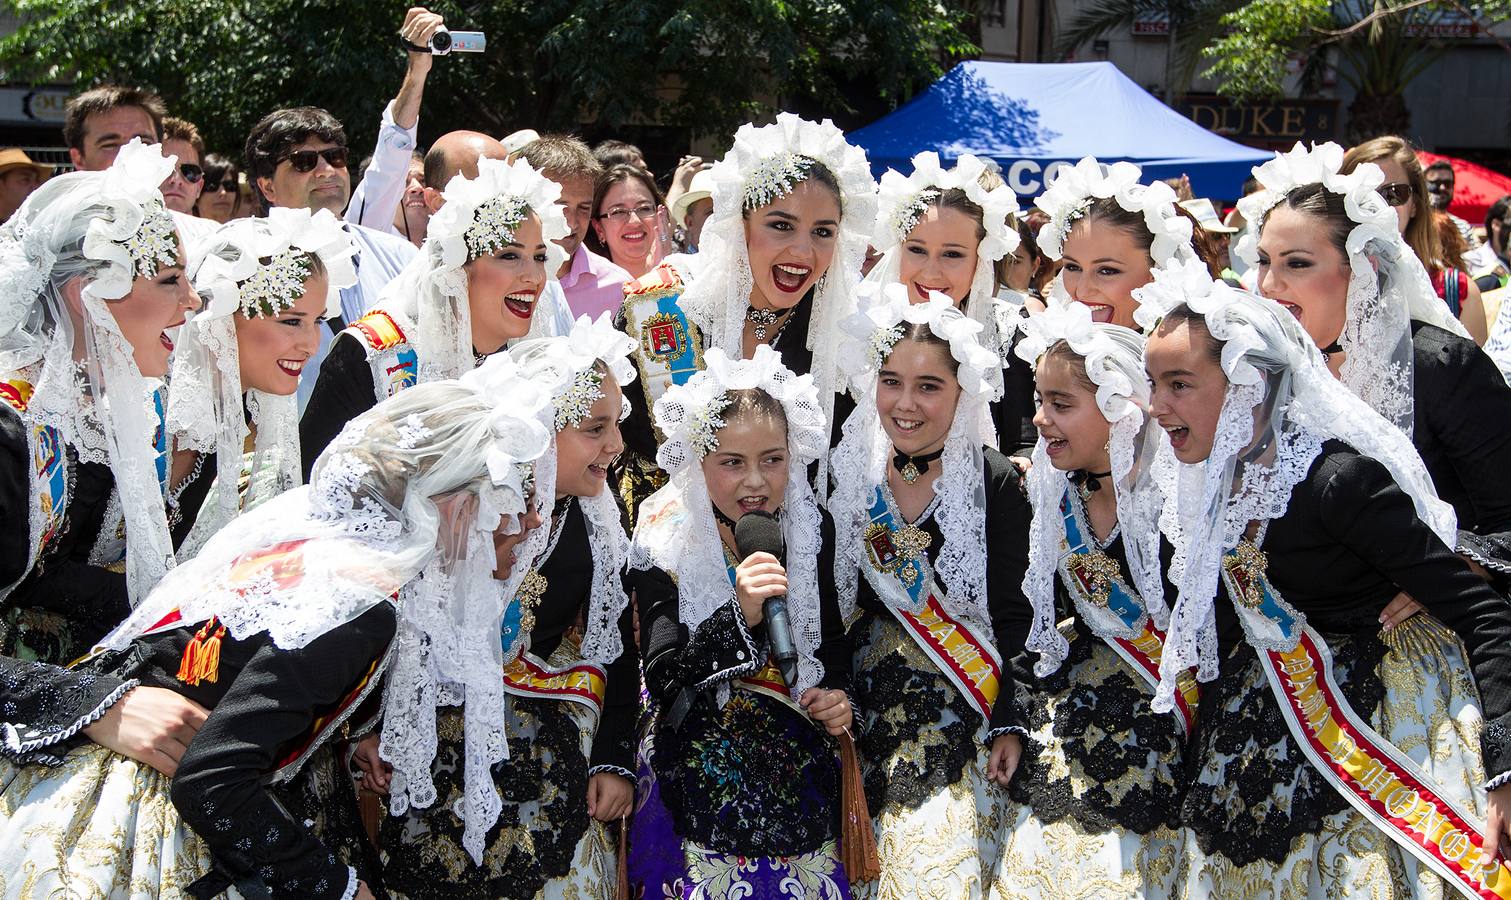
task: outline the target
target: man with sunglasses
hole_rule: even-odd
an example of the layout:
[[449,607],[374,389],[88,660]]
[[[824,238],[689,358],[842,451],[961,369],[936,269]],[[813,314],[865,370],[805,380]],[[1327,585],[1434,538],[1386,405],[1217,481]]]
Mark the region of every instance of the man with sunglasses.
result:
[[[261,215],[271,206],[329,210],[341,217],[350,194],[349,157],[343,125],[325,110],[313,107],[299,107],[275,111],[254,125],[246,141],[244,155],[245,168]],[[318,351],[306,364],[298,392],[301,412],[314,386],[321,363],[335,334],[365,314],[377,301],[382,290],[415,254],[416,248],[406,240],[349,221],[344,225],[356,248],[357,284],[341,290],[341,318],[327,322]]]
[[1479,242],[1469,222],[1447,210],[1452,202],[1455,190],[1456,176],[1451,164],[1446,159],[1440,159],[1426,166],[1424,172],[1426,180],[1429,203],[1434,210],[1442,213],[1454,224],[1470,250],[1478,246]]
[[165,206],[171,211],[185,245],[191,245],[208,237],[219,226],[216,222],[198,217],[192,212],[203,187],[204,172],[201,164],[205,153],[205,146],[196,126],[185,120],[169,116],[163,119],[162,126],[163,134],[162,151],[177,158],[177,166],[160,187]]

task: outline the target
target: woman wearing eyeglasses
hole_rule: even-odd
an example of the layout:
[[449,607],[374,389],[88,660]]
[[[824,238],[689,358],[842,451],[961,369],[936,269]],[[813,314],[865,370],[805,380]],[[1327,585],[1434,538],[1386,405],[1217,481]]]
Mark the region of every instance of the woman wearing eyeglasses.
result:
[[211,153],[204,157],[204,173],[201,192],[194,208],[194,215],[222,224],[238,216],[240,201],[239,169],[231,160],[219,154]]
[[668,215],[663,196],[648,172],[635,166],[623,164],[608,168],[598,179],[594,192],[592,228],[588,237],[590,249],[609,258],[636,278],[645,275],[672,252]]
[[1352,391],[1413,439],[1439,494],[1458,513],[1458,550],[1487,578],[1511,573],[1511,450],[1511,390],[1493,363],[1434,293],[1426,269],[1401,234],[1402,217],[1381,193],[1396,193],[1385,170],[1373,163],[1361,163],[1344,175],[1344,150],[1329,142],[1308,150],[1300,146],[1253,170],[1263,189],[1241,200],[1238,207],[1248,221],[1259,223],[1258,235],[1240,240],[1236,251],[1257,267],[1260,292],[1290,310],[1322,352],[1330,370]]
[[1436,214],[1432,208],[1425,173],[1413,147],[1403,138],[1383,135],[1351,148],[1344,156],[1342,172],[1347,175],[1363,163],[1375,163],[1384,174],[1385,182],[1377,190],[1388,205],[1394,208],[1399,232],[1430,275],[1434,289],[1478,345],[1484,346],[1488,338],[1488,324],[1480,291],[1466,272],[1452,267],[1448,262],[1439,233]]

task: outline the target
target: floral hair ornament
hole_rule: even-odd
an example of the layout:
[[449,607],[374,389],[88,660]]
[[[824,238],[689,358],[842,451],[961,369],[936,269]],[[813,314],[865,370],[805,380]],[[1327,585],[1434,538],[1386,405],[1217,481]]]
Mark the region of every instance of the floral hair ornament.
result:
[[1083,304],[1051,302],[1043,313],[1028,317],[1023,324],[1023,336],[1014,351],[1021,359],[1036,367],[1045,352],[1063,339],[1071,350],[1085,360],[1086,375],[1096,387],[1097,407],[1107,421],[1115,422],[1138,410],[1140,402],[1147,406],[1148,390],[1142,379],[1136,384],[1124,366],[1118,365],[1121,349],[1106,330],[1097,328],[1091,317],[1090,309]]
[[180,245],[174,220],[163,204],[158,187],[174,169],[177,157],[163,155],[159,145],[142,143],[138,137],[120,148],[115,162],[106,171],[97,201],[113,210],[114,215],[96,217],[88,228],[83,247],[85,257],[110,264],[96,275],[89,286],[94,295],[107,300],[119,299],[129,293],[134,277],[154,277],[161,267],[181,265]]
[[728,423],[721,417],[731,402],[729,391],[759,389],[782,405],[787,422],[789,449],[804,464],[815,460],[828,449],[829,436],[812,375],[796,376],[781,363],[781,355],[766,345],[760,345],[750,360],[733,360],[716,347],[709,350],[705,357],[706,367],[684,384],[671,387],[654,405],[655,420],[665,438],[657,453],[658,466],[672,474],[718,449],[718,431]]
[[1147,333],[1151,333],[1170,310],[1183,304],[1204,317],[1209,333],[1223,344],[1220,365],[1226,378],[1233,384],[1252,385],[1261,383],[1261,373],[1249,360],[1249,352],[1264,345],[1260,334],[1240,319],[1218,322],[1211,314],[1232,304],[1240,292],[1224,283],[1213,279],[1204,263],[1196,260],[1165,270],[1154,270],[1154,281],[1132,292],[1141,303],[1134,316]]
[[927,151],[912,157],[912,175],[905,176],[892,169],[881,175],[877,221],[873,230],[872,243],[877,250],[884,251],[901,243],[916,225],[927,206],[948,190],[959,189],[984,212],[982,225],[987,233],[979,245],[978,253],[992,263],[1019,247],[1020,238],[1016,230],[1007,224],[1007,218],[1020,212],[1016,193],[1004,184],[989,189],[981,185],[981,176],[989,169],[985,161],[973,155],[962,155],[953,167],[945,170],[936,151]]
[[1001,384],[990,377],[994,371],[1000,372],[1000,358],[979,343],[982,324],[962,315],[944,294],[932,291],[929,300],[920,304],[910,304],[907,285],[893,283],[884,285],[866,284],[861,289],[862,309],[847,319],[843,326],[848,339],[840,354],[840,365],[856,391],[874,392],[875,376],[895,348],[909,325],[926,325],[932,334],[948,343],[950,354],[958,365],[957,378],[962,390],[970,397],[994,400],[1001,395]]
[[[1336,341],[1347,354],[1338,378],[1370,406],[1409,435],[1414,425],[1413,368],[1410,322],[1414,320],[1433,325],[1467,339],[1467,331],[1436,295],[1426,272],[1398,231],[1396,214],[1377,193],[1385,174],[1373,163],[1361,163],[1351,174],[1341,174],[1345,151],[1335,143],[1314,144],[1309,151],[1298,142],[1291,151],[1279,155],[1252,171],[1263,189],[1239,201],[1239,210],[1250,222],[1259,223],[1259,232],[1271,211],[1297,189],[1314,183],[1341,197],[1352,227],[1344,243],[1350,269],[1344,324]],[[1243,236],[1234,249],[1249,265],[1258,266],[1258,231]]]
[[1113,198],[1124,211],[1141,213],[1153,240],[1149,252],[1156,268],[1196,256],[1191,244],[1193,229],[1191,221],[1177,213],[1175,192],[1165,183],[1140,184],[1141,168],[1123,160],[1107,166],[1087,156],[1072,167],[1061,168],[1035,204],[1050,216],[1050,221],[1039,232],[1039,247],[1051,259],[1062,258],[1064,242],[1075,222],[1086,215],[1095,201]]
[[[613,326],[611,315],[605,311],[595,320],[580,315],[566,340],[552,341],[552,352],[561,356],[564,367],[572,373],[553,395],[553,421],[556,432],[576,425],[589,415],[593,404],[604,396],[602,388],[604,374],[596,364],[601,362],[621,387],[635,379],[636,369],[628,356],[636,350],[636,342]],[[622,420],[628,405],[623,404],[618,416]]]
[[318,256],[328,278],[323,315],[330,318],[340,314],[340,290],[356,283],[355,248],[340,221],[326,209],[312,214],[309,210],[273,207],[265,219],[236,219],[221,228],[190,264],[189,277],[205,301],[203,315],[217,317],[239,312],[247,318],[276,315],[292,307],[303,295],[312,270],[308,257]]
[[466,262],[495,252],[513,242],[519,226],[531,212],[539,218],[548,253],[547,270],[555,273],[567,260],[566,253],[556,242],[571,233],[560,206],[560,187],[522,159],[508,161],[484,158],[478,161],[478,176],[470,179],[459,173],[448,182],[443,192],[445,204],[431,219],[427,229],[427,241],[433,241],[444,269],[459,269]]

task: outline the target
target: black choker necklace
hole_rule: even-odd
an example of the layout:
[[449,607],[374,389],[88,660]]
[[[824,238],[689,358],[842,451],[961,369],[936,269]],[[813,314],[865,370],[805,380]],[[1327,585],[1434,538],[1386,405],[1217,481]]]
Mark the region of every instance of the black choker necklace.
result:
[[785,311],[780,312],[775,310],[749,307],[746,314],[746,319],[754,325],[754,336],[757,342],[766,342],[768,329],[782,318]]
[[1068,479],[1077,486],[1083,497],[1101,489],[1100,479],[1108,477],[1113,473],[1109,472],[1093,472],[1086,470],[1078,469],[1069,474]]
[[1335,354],[1343,352],[1343,349],[1338,341],[1335,341],[1328,346],[1320,349],[1325,361]]
[[944,452],[943,448],[928,454],[912,456],[894,449],[894,454],[892,462],[893,467],[901,474],[905,482],[912,485],[922,475],[929,471],[929,464],[939,459]]
[[720,523],[731,529],[736,528],[736,522],[722,512],[716,504],[711,504],[716,520]]

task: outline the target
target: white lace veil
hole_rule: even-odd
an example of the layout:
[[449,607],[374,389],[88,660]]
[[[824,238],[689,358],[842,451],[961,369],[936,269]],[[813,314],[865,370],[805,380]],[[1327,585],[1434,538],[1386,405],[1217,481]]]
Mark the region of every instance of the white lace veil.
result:
[[[1045,312],[1024,322],[1025,337],[1014,350],[1020,357],[1036,367],[1046,351],[1063,341],[1072,352],[1084,358],[1084,372],[1095,386],[1097,408],[1111,425],[1109,447],[1111,476],[1116,495],[1117,518],[1132,581],[1156,627],[1166,627],[1169,611],[1162,584],[1158,521],[1162,500],[1148,470],[1153,457],[1155,427],[1147,427],[1149,388],[1143,365],[1144,336],[1130,329],[1108,323],[1094,323],[1086,305],[1051,302]],[[1034,511],[1029,566],[1022,586],[1035,611],[1026,649],[1041,654],[1034,668],[1042,676],[1056,671],[1069,653],[1069,645],[1057,628],[1055,578],[1067,537],[1060,502],[1068,487],[1067,475],[1052,466],[1042,436],[1035,446],[1027,484]]]
[[1150,254],[1155,269],[1196,257],[1192,242],[1193,222],[1177,213],[1175,191],[1165,183],[1141,184],[1142,170],[1132,162],[1120,161],[1107,166],[1088,156],[1072,167],[1063,167],[1049,182],[1046,190],[1034,204],[1050,216],[1050,221],[1039,230],[1038,245],[1049,259],[1061,259],[1064,242],[1076,221],[1085,216],[1095,201],[1113,198],[1124,211],[1142,213],[1147,228],[1153,238]]
[[[610,313],[603,313],[596,322],[582,315],[568,336],[527,340],[510,349],[509,354],[519,365],[521,375],[550,393],[548,409],[553,437],[547,456],[555,457],[556,449],[554,434],[583,420],[593,403],[604,396],[601,387],[604,378],[611,378],[622,387],[634,379],[637,371],[628,356],[637,346],[634,340],[614,329]],[[619,657],[623,650],[618,621],[628,602],[621,576],[628,559],[629,543],[613,491],[606,484],[597,496],[579,498],[586,520],[593,569],[586,624],[581,651],[584,658],[606,665]],[[556,494],[554,466],[548,478],[536,475],[537,494],[549,500]],[[543,560],[520,553],[521,565],[540,565]],[[544,552],[544,542],[535,553]]]
[[[814,160],[833,173],[840,189],[841,218],[833,261],[815,289],[806,347],[813,352],[812,371],[825,417],[832,416],[834,394],[841,389],[832,351],[839,338],[839,324],[851,311],[875,213],[876,185],[863,150],[847,142],[842,132],[828,120],[815,124],[790,113],[780,113],[772,125],[745,124],[737,130],[731,150],[708,171],[712,181],[713,210],[703,227],[695,277],[682,295],[682,310],[704,331],[709,347],[718,347],[733,359],[742,356],[742,335],[753,283],[744,231],[746,213],[783,196],[808,176],[792,170],[794,158]],[[819,486],[827,486],[827,460],[820,460]]]
[[827,450],[829,433],[811,373],[797,376],[781,364],[779,353],[762,344],[750,360],[733,360],[717,347],[705,354],[706,367],[683,385],[671,387],[654,405],[656,424],[666,439],[658,449],[657,464],[671,475],[668,484],[643,501],[631,545],[630,566],[640,569],[658,567],[678,579],[679,618],[690,631],[735,598],[700,461],[716,448],[730,391],[756,389],[780,403],[786,419],[789,454],[787,486],[779,514],[785,543],[791,617],[799,660],[797,681],[788,688],[793,699],[820,681],[824,670],[815,653],[822,639],[818,563],[822,540],[820,510],[807,479],[807,466]]
[[[377,307],[401,314],[416,330],[410,341],[418,356],[418,382],[457,377],[475,367],[465,264],[512,241],[519,222],[532,213],[540,220],[548,255],[545,265],[547,281],[554,281],[567,256],[556,242],[570,232],[559,204],[560,188],[522,159],[511,161],[479,159],[477,178],[470,179],[459,173],[443,189],[444,206],[431,217],[423,246],[396,278],[383,289]],[[542,285],[527,337],[550,336],[552,314],[541,305],[552,294]]]
[[1352,227],[1345,242],[1350,270],[1344,327],[1338,339],[1347,356],[1340,369],[1340,380],[1374,409],[1410,436],[1413,425],[1413,355],[1410,320],[1431,324],[1467,338],[1467,331],[1437,296],[1424,266],[1398,232],[1396,214],[1376,192],[1385,176],[1377,165],[1364,162],[1348,175],[1340,174],[1345,150],[1335,143],[1314,144],[1309,151],[1300,144],[1253,170],[1263,189],[1241,200],[1238,207],[1247,220],[1261,225],[1238,241],[1235,250],[1250,266],[1258,267],[1258,236],[1270,211],[1300,189],[1319,183],[1327,191],[1341,196]]
[[1176,551],[1169,578],[1178,590],[1161,663],[1161,680],[1153,705],[1158,712],[1171,710],[1176,676],[1194,665],[1201,681],[1216,678],[1218,667],[1214,606],[1223,552],[1235,546],[1251,522],[1263,522],[1283,515],[1294,487],[1303,480],[1326,439],[1337,439],[1383,464],[1412,500],[1418,514],[1448,546],[1453,546],[1457,526],[1452,508],[1437,498],[1426,470],[1410,439],[1331,376],[1318,350],[1293,316],[1274,303],[1215,281],[1204,294],[1158,279],[1144,290],[1142,312],[1184,307],[1204,317],[1207,330],[1221,345],[1221,365],[1229,381],[1210,456],[1194,465],[1179,463],[1162,433],[1153,471],[1165,498],[1160,525]]
[[[233,219],[197,245],[187,273],[204,306],[181,330],[173,361],[167,420],[177,448],[217,454],[215,481],[177,555],[180,561],[193,557],[209,538],[244,509],[250,509],[300,483],[297,404],[294,395],[281,396],[242,388],[235,317],[277,316],[301,298],[308,257],[318,257],[329,281],[323,317],[340,315],[340,290],[357,282],[351,240],[331,212],[274,207],[266,218]],[[237,488],[243,472],[249,413],[256,430],[244,499]]]
[[832,453],[835,487],[829,507],[836,526],[835,576],[847,617],[854,609],[859,568],[865,561],[862,554],[862,536],[875,488],[884,482],[893,446],[882,425],[876,399],[877,374],[910,324],[926,325],[932,334],[947,342],[956,364],[961,393],[941,457],[941,471],[933,487],[939,501],[936,516],[944,539],[934,568],[947,597],[941,599],[947,613],[984,633],[990,633],[991,620],[987,604],[987,570],[986,499],[983,484],[983,436],[990,428],[988,404],[1000,394],[1000,358],[980,345],[981,324],[961,314],[944,295],[935,293],[926,304],[910,304],[906,285],[866,286],[862,309],[845,321],[846,341],[840,353],[841,368],[847,375],[858,405],[844,425],[842,440]]
[[[962,155],[951,169],[943,170],[937,153],[929,150],[912,158],[913,173],[909,177],[890,169],[880,179],[877,221],[873,229],[872,247],[883,255],[864,280],[881,285],[900,283],[901,246],[927,207],[936,203],[945,190],[959,189],[982,210],[985,235],[978,244],[977,261],[967,301],[960,306],[965,314],[982,325],[980,344],[1001,357],[1001,346],[1012,338],[1000,333],[992,299],[995,294],[995,263],[1018,247],[1020,240],[1017,230],[1006,220],[1019,212],[1016,193],[1001,182],[989,189],[982,184],[982,176],[989,171],[986,162],[970,154]],[[1000,369],[994,377],[1001,380]]]
[[[104,172],[70,173],[52,179],[36,190],[0,230],[0,377],[26,379],[34,389],[21,419],[27,427],[52,426],[80,460],[110,466],[126,530],[126,583],[133,602],[139,602],[175,562],[153,444],[159,427],[160,379],[143,377],[109,305],[129,295],[135,276],[155,276],[160,266],[182,265],[182,246],[157,188],[176,164],[176,157],[164,157],[158,145],[144,145],[137,138],[121,149],[114,164]],[[32,485],[27,555],[36,556],[45,521],[38,488]],[[70,311],[64,285],[76,278],[82,280],[82,310]]]

